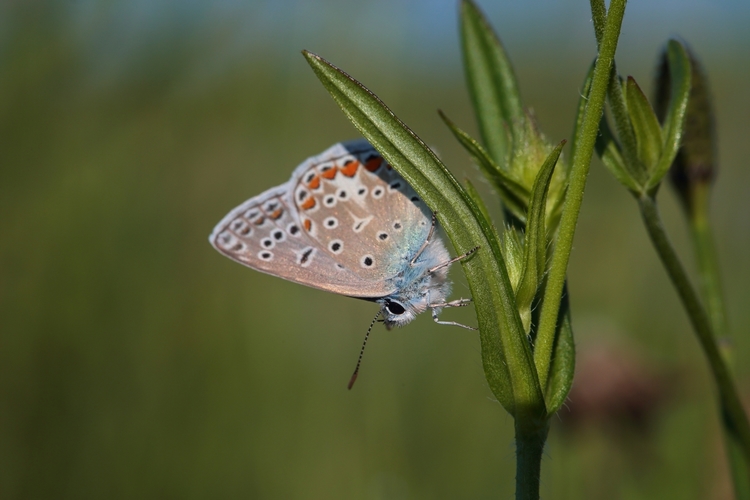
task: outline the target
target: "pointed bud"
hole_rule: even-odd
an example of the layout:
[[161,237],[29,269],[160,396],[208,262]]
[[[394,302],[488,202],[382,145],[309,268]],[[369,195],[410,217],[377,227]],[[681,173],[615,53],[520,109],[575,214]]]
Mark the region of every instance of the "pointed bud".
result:
[[[545,162],[556,147],[549,143],[538,127],[534,116],[530,111],[526,111],[524,119],[511,125],[514,135],[513,148],[508,171],[509,175],[529,193],[525,203],[527,209],[537,175]],[[546,219],[550,235],[556,231],[567,186],[567,168],[556,168],[553,172],[548,188],[546,209],[545,207]]]
[[[708,188],[717,174],[715,155],[715,133],[713,107],[707,79],[702,67],[692,52],[688,48],[688,53],[691,63],[691,87],[682,144],[670,169],[670,180],[688,212],[693,211],[695,190]],[[662,54],[657,71],[655,104],[657,116],[663,121],[670,98],[670,78],[667,63],[666,49]]]

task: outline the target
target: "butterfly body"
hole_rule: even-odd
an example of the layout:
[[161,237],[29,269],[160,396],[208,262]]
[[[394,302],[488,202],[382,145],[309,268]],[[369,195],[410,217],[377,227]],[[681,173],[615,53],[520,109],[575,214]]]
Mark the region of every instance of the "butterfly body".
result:
[[412,264],[411,260],[404,262],[403,271],[393,279],[397,292],[376,300],[381,306],[381,310],[386,328],[390,329],[395,326],[403,326],[412,320],[419,314],[427,310],[431,304],[444,304],[451,290],[451,284],[447,279],[448,270],[447,266],[430,273],[431,269],[449,260],[449,253],[440,239],[434,239],[424,250]]
[[465,304],[445,303],[451,287],[447,278],[450,256],[442,240],[435,232],[436,222],[431,212],[416,193],[366,140],[357,140],[337,144],[317,156],[309,158],[295,169],[289,181],[250,199],[234,209],[214,228],[208,240],[223,255],[254,269],[308,286],[379,303],[385,327],[403,326],[426,309],[432,309],[434,320],[441,307]]

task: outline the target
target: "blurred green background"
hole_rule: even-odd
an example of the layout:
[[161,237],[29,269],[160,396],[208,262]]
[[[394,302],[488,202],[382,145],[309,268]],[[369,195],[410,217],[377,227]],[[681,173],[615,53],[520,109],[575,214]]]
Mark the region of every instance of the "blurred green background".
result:
[[[304,48],[317,52],[363,81],[438,152],[457,176],[480,177],[437,117],[437,107],[475,133],[460,66],[455,2],[442,0],[349,2],[341,0],[255,2],[139,1],[128,2],[3,2],[0,14],[0,498],[243,498],[358,499],[509,498],[513,496],[514,458],[512,420],[493,399],[482,375],[477,335],[420,318],[399,332],[375,328],[356,388],[345,389],[375,305],[317,291],[251,271],[217,254],[206,241],[211,228],[229,209],[261,191],[286,181],[298,162],[356,134],[298,54]],[[728,479],[707,368],[681,309],[647,241],[632,200],[596,161],[591,174],[569,272],[575,330],[581,358],[602,347],[635,363],[634,376],[659,389],[645,404],[644,422],[581,416],[579,426],[566,425],[565,414],[553,426],[543,466],[543,498],[728,498]],[[655,57],[668,37],[682,35],[704,62],[716,98],[721,172],[715,190],[713,211],[741,391],[749,388],[750,204],[746,147],[750,106],[750,6],[738,0],[724,2],[662,0],[629,4],[618,55],[619,69],[649,89]],[[587,2],[486,2],[481,2],[513,58],[524,97],[552,142],[569,137],[580,85],[595,50]],[[663,189],[661,197],[666,220],[686,262],[692,264],[685,227],[671,191]],[[445,318],[472,324],[472,310],[446,312]],[[468,294],[457,266],[455,296]],[[585,390],[592,373],[575,381]]]

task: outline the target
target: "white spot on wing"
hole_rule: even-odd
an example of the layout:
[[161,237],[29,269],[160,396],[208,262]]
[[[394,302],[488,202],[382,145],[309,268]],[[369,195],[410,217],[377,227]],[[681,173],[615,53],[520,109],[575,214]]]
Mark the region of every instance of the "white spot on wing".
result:
[[274,248],[275,244],[275,242],[270,238],[265,238],[261,240],[261,246],[266,249],[270,249]]
[[323,204],[327,207],[333,207],[336,205],[337,201],[336,196],[332,195],[334,194],[330,194],[325,196],[323,200]]
[[312,247],[307,247],[297,254],[297,262],[303,267],[308,267],[312,262],[313,258],[315,254],[315,249]]
[[370,216],[366,218],[360,218],[354,217],[355,220],[352,227],[353,231],[357,233],[361,232],[372,220],[374,216]]
[[218,235],[216,241],[221,247],[226,249],[230,247],[232,242],[235,238],[230,231],[224,231]]
[[297,237],[300,235],[301,230],[299,226],[295,223],[290,223],[287,228],[287,232],[291,235]]
[[274,256],[272,252],[265,250],[258,252],[258,258],[265,261],[270,261],[272,260]]
[[338,254],[342,252],[344,248],[343,241],[339,239],[335,239],[330,242],[328,246],[329,250],[334,254]]

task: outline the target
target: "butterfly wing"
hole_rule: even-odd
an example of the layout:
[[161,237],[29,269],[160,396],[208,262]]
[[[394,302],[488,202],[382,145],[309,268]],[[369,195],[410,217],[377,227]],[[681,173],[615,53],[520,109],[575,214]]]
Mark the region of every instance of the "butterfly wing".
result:
[[319,248],[335,261],[337,265],[368,284],[353,295],[360,297],[382,297],[394,292],[393,279],[404,271],[427,238],[431,225],[431,212],[413,190],[366,140],[358,140],[335,145],[310,164],[303,164],[295,170],[291,180],[293,199],[303,229],[309,237],[317,242]]
[[429,230],[429,210],[421,206],[412,190],[367,142],[362,140],[338,144],[316,157],[310,158],[297,167],[288,183],[269,190],[245,202],[231,211],[214,229],[209,240],[218,251],[232,259],[256,270],[316,288],[356,297],[376,298],[391,294],[396,290],[392,280],[424,242]]

